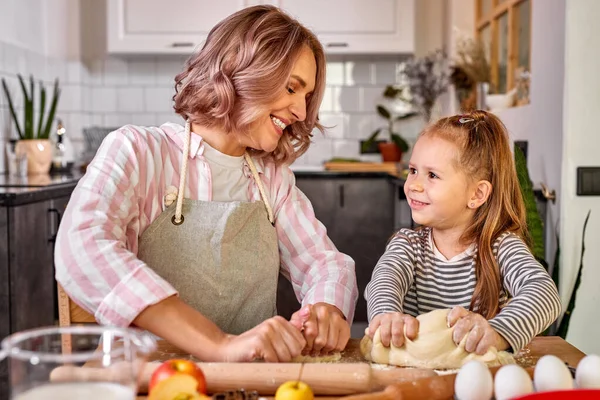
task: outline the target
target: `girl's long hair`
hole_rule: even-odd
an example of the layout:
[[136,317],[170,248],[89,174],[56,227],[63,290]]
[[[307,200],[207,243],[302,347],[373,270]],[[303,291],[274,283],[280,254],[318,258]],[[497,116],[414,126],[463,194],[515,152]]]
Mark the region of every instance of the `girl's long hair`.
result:
[[494,241],[504,232],[511,232],[519,236],[530,246],[531,242],[526,226],[526,211],[516,172],[514,160],[506,128],[498,117],[485,111],[477,110],[466,114],[443,118],[425,129],[421,135],[440,137],[458,145],[460,152],[458,165],[467,176],[474,181],[486,180],[490,182],[492,187],[489,197],[485,203],[476,210],[472,223],[461,236],[461,243],[477,243],[475,267],[477,281],[469,309],[479,313],[488,319],[493,318],[499,311],[499,297],[502,286],[499,267],[493,252]]

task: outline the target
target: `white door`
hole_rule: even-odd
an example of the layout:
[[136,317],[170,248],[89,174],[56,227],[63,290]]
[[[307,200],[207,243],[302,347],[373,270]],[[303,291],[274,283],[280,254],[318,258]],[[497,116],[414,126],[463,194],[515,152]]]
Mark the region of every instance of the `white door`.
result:
[[212,27],[222,19],[246,6],[251,5],[254,1],[236,0],[108,0],[107,16],[108,42],[108,53],[152,53],[156,54],[165,53],[191,53],[195,48],[203,43]]
[[263,0],[263,3],[276,5],[289,13],[316,33],[328,53],[414,53],[414,29],[415,9],[414,0]]

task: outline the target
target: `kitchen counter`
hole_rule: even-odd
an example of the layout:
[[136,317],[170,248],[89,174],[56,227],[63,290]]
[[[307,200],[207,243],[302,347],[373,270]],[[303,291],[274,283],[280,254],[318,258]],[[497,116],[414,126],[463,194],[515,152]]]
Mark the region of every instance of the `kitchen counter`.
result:
[[295,177],[323,179],[332,178],[388,178],[397,181],[404,182],[404,179],[386,172],[372,171],[343,171],[321,170],[294,170]]
[[79,180],[82,176],[81,172],[73,171],[72,173],[58,174],[46,174],[32,175],[25,177],[16,177],[5,174],[0,174],[0,206],[14,206],[32,203],[54,198],[70,195]]

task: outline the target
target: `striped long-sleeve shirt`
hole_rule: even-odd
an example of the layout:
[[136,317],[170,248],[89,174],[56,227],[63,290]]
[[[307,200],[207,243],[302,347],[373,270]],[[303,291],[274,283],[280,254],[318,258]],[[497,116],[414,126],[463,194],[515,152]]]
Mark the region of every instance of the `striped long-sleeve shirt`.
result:
[[[464,252],[448,260],[436,249],[431,236],[431,228],[416,230],[401,229],[387,245],[386,250],[374,269],[371,280],[365,290],[369,321],[378,314],[389,312],[401,312],[415,316],[437,309],[461,306],[468,309],[476,285],[475,260],[476,245],[472,246]],[[493,250],[499,264],[502,283],[499,302],[501,310],[495,317],[489,320],[490,326],[505,338],[515,352],[523,348],[538,334],[544,331],[561,313],[561,304],[556,286],[546,271],[534,258],[523,241],[517,235],[505,233],[494,241]]]
[[[180,167],[183,153],[184,127],[176,124],[166,124],[159,127],[145,128],[128,125],[108,135],[74,191],[64,214],[58,234],[55,252],[56,278],[71,298],[88,311],[94,314],[100,324],[127,326],[145,308],[175,294],[176,290],[136,256],[139,237],[165,208],[164,199],[169,186],[178,187]],[[282,273],[290,278],[297,298],[304,304],[326,302],[339,308],[351,324],[358,294],[353,259],[338,251],[327,236],[326,229],[315,217],[310,201],[295,185],[295,178],[288,166],[276,166],[270,161],[255,160],[256,167],[274,211]],[[185,191],[186,198],[211,201],[212,184],[208,162],[202,154],[202,137],[192,133]],[[243,174],[248,178],[248,201],[260,200],[259,190],[246,163]]]

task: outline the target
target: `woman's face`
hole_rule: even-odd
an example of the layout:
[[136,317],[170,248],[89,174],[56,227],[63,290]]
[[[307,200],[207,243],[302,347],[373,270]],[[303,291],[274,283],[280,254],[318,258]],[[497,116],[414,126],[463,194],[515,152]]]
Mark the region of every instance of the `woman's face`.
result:
[[314,54],[309,47],[304,46],[299,55],[292,69],[290,77],[279,98],[269,105],[264,114],[254,124],[250,132],[248,147],[269,152],[274,151],[286,128],[297,121],[305,121],[307,103],[314,90],[317,70]]

